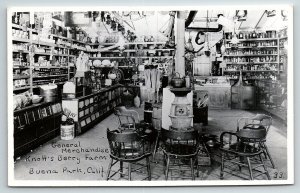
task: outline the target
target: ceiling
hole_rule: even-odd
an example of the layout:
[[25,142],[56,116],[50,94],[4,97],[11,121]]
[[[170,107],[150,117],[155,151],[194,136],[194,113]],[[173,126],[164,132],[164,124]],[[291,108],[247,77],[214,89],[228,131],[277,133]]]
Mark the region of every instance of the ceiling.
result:
[[[247,11],[246,21],[239,21],[236,19],[234,19],[236,14],[236,10],[208,10],[198,11],[195,17],[193,22],[191,23],[189,27],[205,27],[214,28],[218,26],[218,14],[223,14],[226,19],[233,24],[225,31],[233,31],[233,25],[237,31],[241,31],[258,30],[270,30],[272,29],[277,30],[283,28],[287,26],[287,21],[283,21],[283,18],[281,14],[281,10],[275,10],[276,15],[269,17],[265,10],[256,10],[252,9]],[[207,20],[209,21],[207,24]]]

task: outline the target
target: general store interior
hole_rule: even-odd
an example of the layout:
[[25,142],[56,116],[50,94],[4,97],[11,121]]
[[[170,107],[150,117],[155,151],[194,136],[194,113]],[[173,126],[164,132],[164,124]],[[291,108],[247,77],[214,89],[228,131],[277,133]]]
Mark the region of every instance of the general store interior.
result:
[[[14,145],[14,175],[17,180],[187,180],[271,180],[287,178],[287,82],[288,56],[288,12],[284,10],[209,10],[187,11],[94,11],[77,12],[73,11],[55,12],[13,12],[11,23],[11,64],[13,75],[11,82],[13,86],[14,131],[13,135]],[[62,148],[66,148],[71,152],[63,152]]]

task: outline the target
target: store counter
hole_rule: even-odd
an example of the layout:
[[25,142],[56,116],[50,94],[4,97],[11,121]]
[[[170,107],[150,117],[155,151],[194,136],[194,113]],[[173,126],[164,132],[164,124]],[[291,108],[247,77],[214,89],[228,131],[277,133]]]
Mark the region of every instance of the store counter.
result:
[[203,96],[207,93],[209,98],[208,105],[209,108],[212,109],[230,109],[231,107],[231,88],[230,84],[205,84],[201,85],[195,85],[195,94],[197,94],[197,98],[203,98]]
[[120,84],[114,85],[100,90],[89,95],[71,99],[62,99],[62,106],[63,110],[69,111],[71,116],[76,124],[75,125],[75,135],[79,135],[86,131],[106,117],[112,113],[113,109],[121,103],[121,96],[123,92],[124,87]]
[[60,102],[43,102],[41,103],[32,105],[24,108],[20,110],[15,110],[14,113],[14,159],[20,156],[25,154],[31,150],[35,148],[49,140],[55,137],[59,134],[60,125],[62,110]]

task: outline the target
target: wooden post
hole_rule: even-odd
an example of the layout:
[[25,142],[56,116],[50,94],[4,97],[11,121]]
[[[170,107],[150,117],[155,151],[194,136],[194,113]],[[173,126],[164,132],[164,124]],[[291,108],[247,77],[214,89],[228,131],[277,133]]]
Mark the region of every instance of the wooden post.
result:
[[177,39],[176,52],[175,71],[176,72],[178,72],[181,76],[185,76],[185,60],[184,56],[185,52],[185,45],[184,41],[185,37],[185,12],[181,11],[178,11],[177,14]]

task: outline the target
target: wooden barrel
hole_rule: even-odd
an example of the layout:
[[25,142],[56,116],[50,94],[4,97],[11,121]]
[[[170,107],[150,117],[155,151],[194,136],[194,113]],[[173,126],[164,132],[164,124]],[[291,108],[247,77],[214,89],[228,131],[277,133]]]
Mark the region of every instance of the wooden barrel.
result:
[[74,124],[70,125],[61,125],[61,139],[64,140],[69,140],[74,139],[75,133]]
[[152,122],[154,129],[159,130],[161,130],[162,124],[162,104],[153,104],[152,120]]

